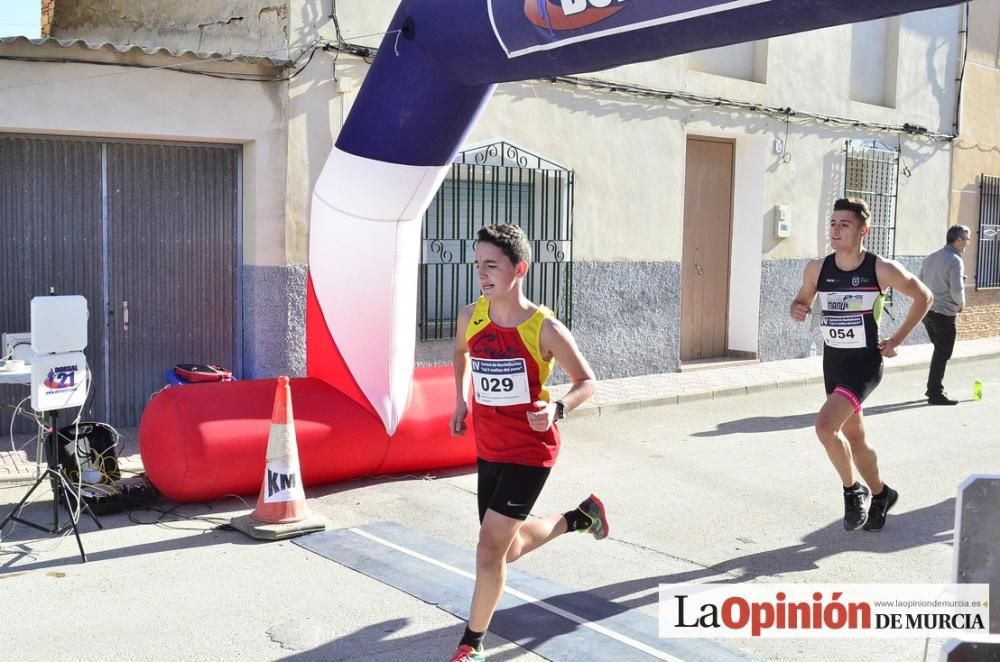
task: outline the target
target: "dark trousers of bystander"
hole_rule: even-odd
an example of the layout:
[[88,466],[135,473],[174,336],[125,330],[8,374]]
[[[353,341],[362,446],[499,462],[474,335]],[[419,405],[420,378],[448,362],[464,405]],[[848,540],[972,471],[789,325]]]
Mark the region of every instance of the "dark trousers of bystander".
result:
[[948,360],[951,358],[956,338],[956,317],[929,311],[923,319],[923,323],[934,347],[929,370],[926,396],[930,397],[939,396],[944,393],[943,380]]

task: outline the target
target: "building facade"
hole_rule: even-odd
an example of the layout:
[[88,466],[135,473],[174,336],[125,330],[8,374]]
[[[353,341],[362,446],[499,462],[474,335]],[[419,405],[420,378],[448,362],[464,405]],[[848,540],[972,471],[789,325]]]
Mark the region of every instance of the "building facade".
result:
[[[527,227],[539,250],[530,291],[566,318],[600,378],[674,371],[699,361],[737,358],[767,360],[806,356],[818,336],[817,324],[795,325],[786,315],[806,261],[828,251],[826,224],[833,200],[847,193],[868,197],[877,215],[872,247],[916,270],[922,257],[940,245],[945,220],[956,214],[950,178],[960,159],[953,140],[963,48],[963,7],[953,7],[721,48],[574,77],[500,84],[426,216],[416,362],[424,365],[450,362],[455,308],[477,295],[466,250],[453,251],[481,224],[510,219]],[[169,278],[192,282],[179,302],[209,291],[218,301],[232,296],[231,363],[245,379],[304,371],[304,298],[311,192],[396,6],[394,1],[338,2],[230,0],[207,11],[197,3],[150,3],[137,0],[48,1],[47,41],[5,40],[0,50],[19,59],[0,62],[8,88],[0,91],[0,132],[9,140],[60,140],[234,150],[233,177],[216,185],[233,197],[233,234],[235,285],[181,271]],[[167,363],[213,360],[194,341],[206,323],[201,318],[165,332],[178,340],[143,366],[143,390],[153,389]],[[101,290],[94,295],[105,300],[96,334],[115,327],[122,297]],[[973,68],[965,66],[962,128],[971,126]],[[199,172],[179,153],[163,155],[167,171]],[[888,328],[904,318],[908,302],[897,296],[888,308]],[[176,284],[159,279],[145,297],[153,300]],[[205,204],[197,199],[176,204],[174,217]],[[142,317],[164,325],[169,308]],[[144,185],[155,188],[159,171],[152,167]],[[988,0],[987,19],[996,22],[996,1]],[[987,58],[970,48],[970,62]],[[104,357],[110,379],[115,358]],[[927,340],[919,328],[910,341]],[[163,226],[154,214],[145,222]]]
[[961,83],[953,161],[951,204],[949,223],[967,225],[972,231],[972,239],[965,253],[967,308],[958,319],[958,338],[967,339],[1000,335],[1000,120],[996,102],[1000,94],[1000,2],[973,2],[963,7],[963,24],[967,30],[967,56],[960,74]]

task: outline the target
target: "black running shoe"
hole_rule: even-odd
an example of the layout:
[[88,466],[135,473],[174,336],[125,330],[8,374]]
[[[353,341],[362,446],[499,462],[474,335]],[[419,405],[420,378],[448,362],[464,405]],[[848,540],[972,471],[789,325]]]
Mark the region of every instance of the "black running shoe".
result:
[[844,492],[845,512],[843,523],[845,530],[852,531],[862,527],[865,523],[868,516],[866,511],[868,498],[870,494],[869,490],[865,485],[860,485],[857,489]]
[[886,485],[884,488],[882,497],[872,497],[867,519],[864,526],[865,531],[881,531],[885,525],[887,513],[894,506],[898,499],[898,492]]

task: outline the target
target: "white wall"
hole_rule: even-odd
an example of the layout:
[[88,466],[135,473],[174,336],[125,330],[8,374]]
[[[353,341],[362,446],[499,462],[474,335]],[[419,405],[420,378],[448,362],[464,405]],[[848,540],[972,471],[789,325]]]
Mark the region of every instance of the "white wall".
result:
[[772,232],[771,217],[766,200],[765,167],[770,140],[766,138],[747,136],[736,140],[732,247],[728,337],[730,349],[748,352],[757,352],[758,341],[761,276],[761,236]]
[[888,18],[851,25],[851,37],[849,98],[861,102],[892,107],[894,104],[888,93],[890,85],[895,92],[895,66],[890,71],[887,65],[891,42],[898,49],[899,22]]
[[762,83],[766,82],[767,40],[741,43],[718,48],[686,54],[686,65],[689,70],[701,72],[749,81]]

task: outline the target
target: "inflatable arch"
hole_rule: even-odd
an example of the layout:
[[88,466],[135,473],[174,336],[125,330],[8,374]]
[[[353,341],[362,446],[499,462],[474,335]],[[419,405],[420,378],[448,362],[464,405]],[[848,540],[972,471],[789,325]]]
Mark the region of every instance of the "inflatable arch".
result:
[[[414,370],[418,270],[422,216],[472,126],[500,82],[593,71],[730,44],[954,4],[954,0],[472,0],[402,0],[315,187],[312,203],[307,301],[307,379],[292,382],[304,482],[311,484],[381,472],[412,471],[471,463],[474,458],[472,441],[451,439],[446,428],[455,394],[450,368]],[[249,493],[261,486],[273,381],[187,386],[169,389],[153,399],[143,417],[139,444],[149,477],[168,496],[176,500],[204,499],[231,492]],[[339,238],[350,237],[350,252]]]

